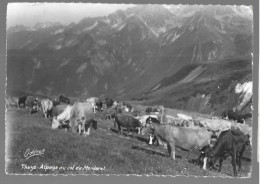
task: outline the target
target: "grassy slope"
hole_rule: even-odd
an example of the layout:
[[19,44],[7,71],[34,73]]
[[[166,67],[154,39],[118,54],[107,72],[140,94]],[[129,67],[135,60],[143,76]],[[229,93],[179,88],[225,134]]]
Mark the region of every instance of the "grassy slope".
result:
[[[197,158],[199,151],[187,152],[177,149],[176,154],[177,159],[174,161],[166,156],[167,151],[163,147],[147,146],[147,137],[134,134],[127,137],[124,135],[118,135],[113,128],[113,123],[98,118],[98,128],[95,132],[92,128],[90,136],[84,137],[61,130],[52,130],[50,121],[43,118],[41,113],[30,115],[22,110],[11,109],[7,113],[7,132],[8,148],[7,156],[8,160],[6,170],[8,173],[35,174],[109,174],[121,174],[176,175],[216,176],[230,176],[232,173],[232,168],[230,163],[230,159],[224,161],[222,173],[208,171],[204,171],[197,166],[188,162],[189,159]],[[21,164],[26,164],[29,166],[35,166],[40,167],[42,163],[51,166],[62,166],[66,167],[73,166],[78,166],[101,167],[106,170],[98,171],[88,170],[84,171],[72,170],[44,170],[38,169],[30,171],[31,170],[22,169]],[[32,157],[26,160],[24,154],[27,148],[32,149],[45,149],[44,155]],[[250,171],[251,166],[251,162],[247,160],[243,160],[243,171],[241,176],[247,176]],[[245,155],[246,159],[251,157],[249,149]]]

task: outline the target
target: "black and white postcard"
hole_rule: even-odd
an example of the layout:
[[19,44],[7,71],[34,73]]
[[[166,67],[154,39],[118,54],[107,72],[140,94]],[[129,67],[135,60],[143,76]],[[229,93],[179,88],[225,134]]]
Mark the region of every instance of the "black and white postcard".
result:
[[6,65],[5,128],[5,172],[9,175],[94,175],[183,176],[231,178],[252,178],[253,152],[256,148],[256,142],[253,138],[253,59],[254,14],[252,5],[151,4],[59,3],[22,3],[14,2],[7,5],[6,39]]

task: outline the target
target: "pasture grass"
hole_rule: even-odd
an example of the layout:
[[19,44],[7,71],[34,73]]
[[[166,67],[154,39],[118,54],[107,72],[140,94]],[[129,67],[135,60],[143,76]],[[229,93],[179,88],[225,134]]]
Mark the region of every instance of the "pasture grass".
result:
[[[117,174],[158,175],[168,175],[175,176],[179,175],[188,176],[219,176],[223,177],[232,176],[233,170],[230,163],[230,158],[223,162],[223,168],[221,173],[214,171],[204,171],[198,166],[189,162],[191,159],[195,159],[200,155],[198,151],[187,152],[176,148],[176,160],[169,158],[167,154],[167,150],[161,146],[148,146],[148,137],[133,133],[129,135],[125,132],[121,135],[117,133],[113,126],[113,122],[101,119],[97,115],[98,125],[98,130],[91,129],[90,135],[86,137],[74,134],[70,131],[66,132],[62,129],[56,130],[51,130],[51,122],[43,117],[41,112],[31,115],[22,110],[13,109],[7,111],[6,132],[7,139],[6,172],[10,174],[14,173],[17,174]],[[239,177],[245,177],[250,173],[251,165],[251,160],[242,160],[243,170]],[[25,158],[24,154],[27,149],[45,150],[43,155],[34,156],[28,159]],[[251,158],[251,150],[247,149],[245,155],[246,158]],[[26,165],[28,168],[23,168],[22,164]],[[55,169],[62,167],[67,169]],[[99,168],[99,170],[95,170],[95,166]],[[46,168],[41,168],[42,164]],[[33,166],[37,166],[36,170]]]

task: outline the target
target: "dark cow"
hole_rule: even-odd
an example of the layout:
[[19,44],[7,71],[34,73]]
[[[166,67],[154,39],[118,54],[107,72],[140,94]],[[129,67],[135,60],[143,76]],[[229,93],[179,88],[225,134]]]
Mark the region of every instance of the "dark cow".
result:
[[154,107],[147,107],[146,109],[146,113],[149,114],[153,112],[153,113],[158,112],[159,112],[158,107],[156,106]]
[[195,148],[200,149],[201,149],[205,146],[210,144],[211,136],[212,138],[213,133],[204,128],[194,127],[192,128],[175,126],[167,124],[153,124],[155,125],[150,125],[143,128],[143,133],[146,134],[150,134],[154,136],[158,139],[163,141],[167,143],[167,147],[169,155],[170,156],[175,160],[175,146],[181,148],[181,149],[190,150]]
[[151,107],[147,107],[146,110],[147,115],[148,114],[152,112],[153,112],[153,108]]
[[62,94],[59,98],[59,102],[62,103],[70,104],[70,99],[66,97],[65,98]]
[[244,117],[245,118],[243,115],[239,115],[236,111],[232,110],[226,110],[224,111],[223,112],[221,116],[222,116],[222,119],[227,119],[237,121],[238,123],[242,123],[242,125],[245,121]]
[[23,97],[19,97],[18,100],[18,108],[22,107],[21,106],[22,103],[25,108],[25,103],[27,96],[21,96]]
[[96,102],[96,109],[99,111],[101,111],[103,106],[103,102],[100,100]]
[[121,135],[123,131],[121,127],[127,127],[128,133],[129,135],[129,128],[133,128],[142,127],[142,126],[141,122],[132,116],[123,114],[117,114],[115,117],[114,125],[117,124],[118,128],[118,133],[121,133]]
[[52,100],[53,106],[54,107],[58,105],[60,105],[60,101],[56,100],[58,99],[54,99]]
[[96,131],[97,127],[97,121],[96,120],[92,118],[93,119],[86,120],[85,124],[82,125],[86,127],[82,127],[82,129],[77,131],[79,132],[80,135],[83,131],[84,133],[84,130],[86,130],[88,131],[84,134],[89,135],[90,135],[90,127],[94,128]]
[[105,100],[105,102],[108,109],[110,107],[113,106],[114,100],[110,98],[107,97]]
[[231,163],[233,167],[234,176],[237,176],[236,163],[239,167],[238,172],[241,171],[241,164],[243,155],[246,145],[248,145],[250,141],[249,140],[249,135],[245,135],[244,133],[237,129],[231,129],[222,132],[217,140],[217,141],[212,149],[206,153],[205,162],[207,162],[210,168],[211,168],[215,169],[214,165],[217,159],[219,159],[219,168],[218,170],[220,173],[221,169],[223,160],[230,156],[232,157],[232,161]]
[[26,109],[30,114],[35,113],[38,109],[38,103],[36,99],[32,96],[27,96],[25,101],[25,105]]

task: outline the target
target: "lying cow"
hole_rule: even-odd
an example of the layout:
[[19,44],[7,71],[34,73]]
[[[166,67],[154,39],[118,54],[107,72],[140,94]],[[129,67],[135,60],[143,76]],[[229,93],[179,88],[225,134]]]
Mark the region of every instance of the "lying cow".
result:
[[47,99],[43,99],[41,102],[41,106],[43,113],[45,117],[46,118],[52,117],[51,116],[51,112],[53,108],[53,104],[51,100]]
[[244,133],[239,130],[235,129],[227,130],[222,132],[217,140],[217,141],[212,149],[206,153],[205,161],[204,165],[207,162],[210,168],[215,168],[214,166],[217,159],[219,159],[219,168],[218,170],[220,173],[221,169],[223,160],[230,156],[232,157],[232,163],[234,175],[235,176],[237,175],[236,164],[237,164],[239,168],[238,171],[241,171],[241,164],[244,151],[247,144],[249,144],[249,135],[245,135]]
[[162,125],[149,125],[144,128],[143,132],[146,134],[150,134],[166,142],[169,155],[170,156],[175,160],[175,146],[186,150],[190,150],[196,148],[201,149],[205,146],[210,144],[211,136],[212,138],[213,133],[204,128],[195,127],[193,128],[182,127],[170,125],[164,125],[160,124]]
[[118,129],[118,133],[121,133],[121,135],[123,131],[121,127],[126,127],[128,131],[128,135],[129,133],[129,128],[135,128],[140,127],[141,129],[142,125],[141,122],[137,119],[132,116],[123,114],[118,114],[115,116],[114,125],[117,124]]

